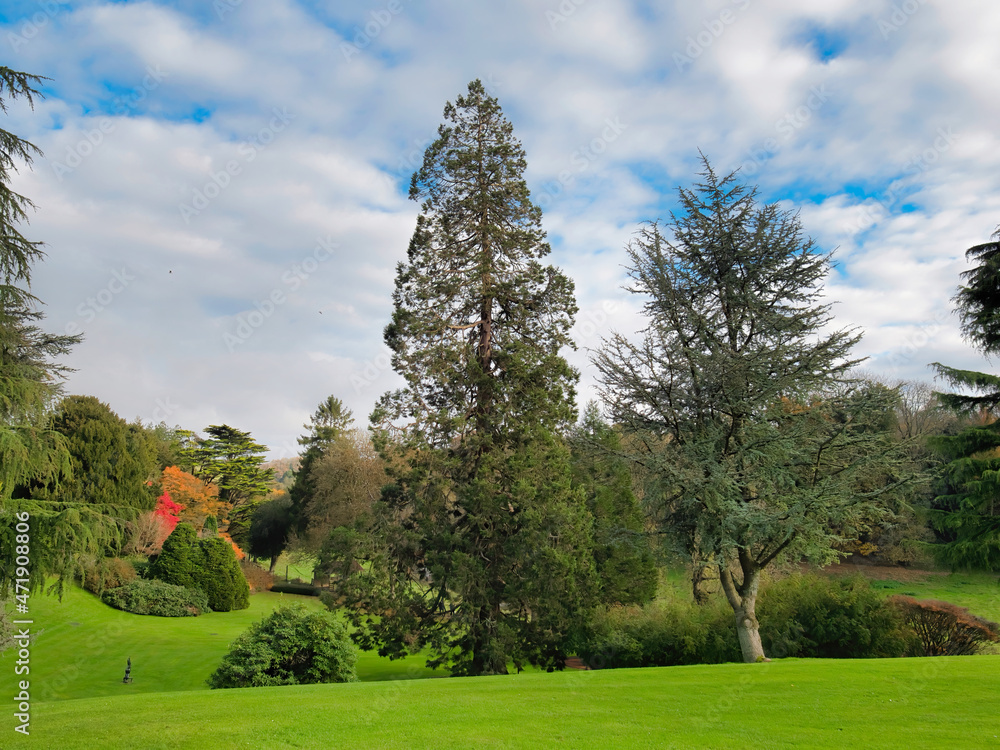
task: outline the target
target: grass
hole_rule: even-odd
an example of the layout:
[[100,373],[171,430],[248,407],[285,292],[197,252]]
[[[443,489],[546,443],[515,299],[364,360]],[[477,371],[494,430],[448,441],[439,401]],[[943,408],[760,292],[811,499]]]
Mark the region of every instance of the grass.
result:
[[949,602],[966,608],[974,614],[1000,624],[1000,580],[995,574],[979,573],[952,573],[944,576],[929,574],[925,579],[908,581],[882,580],[871,580],[872,587],[884,591],[888,594],[901,594],[920,599],[934,599]]
[[535,748],[542,747],[715,748],[980,748],[1000,746],[995,697],[1000,691],[1000,656],[870,660],[788,660],[756,665],[733,664],[589,672],[535,673],[502,677],[345,684],[108,697],[32,704],[31,738],[15,735],[10,714],[0,732],[3,747],[114,748],[308,748],[331,747],[382,748]]
[[[31,646],[30,681],[36,686],[33,698],[42,701],[121,695],[126,659],[132,658],[134,683],[126,688],[133,693],[177,691],[208,691],[205,680],[218,665],[232,640],[283,602],[301,602],[311,608],[324,608],[317,598],[264,592],[251,595],[249,609],[225,613],[207,613],[198,617],[165,618],[134,615],[107,607],[95,596],[74,586],[69,588],[61,603],[54,597],[37,594],[30,597],[31,630],[38,635]],[[390,680],[444,675],[423,667],[423,658],[416,656],[394,662],[370,652],[360,652],[357,667],[360,680]],[[13,695],[15,680],[13,650],[0,655],[0,695]]]

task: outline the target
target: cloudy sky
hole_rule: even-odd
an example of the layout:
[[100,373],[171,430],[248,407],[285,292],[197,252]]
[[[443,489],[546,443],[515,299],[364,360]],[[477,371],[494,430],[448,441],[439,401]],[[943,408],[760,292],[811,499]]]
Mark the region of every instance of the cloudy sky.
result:
[[669,217],[678,187],[696,180],[699,148],[721,173],[739,168],[764,199],[799,211],[805,229],[839,264],[826,287],[839,325],[863,328],[867,369],[885,377],[931,381],[930,361],[980,369],[990,366],[963,342],[950,307],[969,246],[986,240],[1000,222],[1000,146],[997,141],[1000,6],[986,0],[718,0],[711,2],[596,0],[515,0],[493,3],[446,0],[179,0],[175,2],[5,1],[0,6],[0,64],[48,77],[35,110],[14,102],[0,126],[36,143],[45,152],[13,185],[39,206],[26,233],[47,243],[48,260],[35,269],[33,291],[45,302],[48,329],[86,334],[66,363],[75,368],[66,391],[98,396],[122,416],[198,429],[223,422],[251,432],[277,457],[295,454],[302,424],[326,395],[340,396],[363,425],[378,395],[398,384],[380,334],[389,317],[395,264],[404,257],[418,207],[406,198],[407,183],[442,119],[442,108],[478,77],[499,100],[527,152],[529,188],[542,207],[555,263],[576,281],[580,311],[571,361],[581,370],[581,404],[594,395],[594,371],[586,354],[610,329],[633,333],[640,301],[622,291],[624,246],[641,221]]

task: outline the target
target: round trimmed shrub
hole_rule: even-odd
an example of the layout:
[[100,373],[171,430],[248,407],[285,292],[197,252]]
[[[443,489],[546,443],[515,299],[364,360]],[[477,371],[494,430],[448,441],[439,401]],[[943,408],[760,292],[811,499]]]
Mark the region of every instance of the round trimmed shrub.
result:
[[166,617],[195,616],[212,610],[203,591],[190,589],[156,580],[136,579],[120,587],[105,591],[101,600],[114,608],[136,614]]
[[356,681],[355,666],[357,654],[345,627],[329,611],[311,611],[299,604],[279,608],[239,636],[207,683],[212,689],[340,682]]
[[199,540],[193,527],[185,523],[180,523],[163,544],[163,551],[150,566],[149,575],[165,582],[203,591],[207,596],[212,611],[228,611],[247,608],[249,604],[249,588],[232,546],[219,536]]

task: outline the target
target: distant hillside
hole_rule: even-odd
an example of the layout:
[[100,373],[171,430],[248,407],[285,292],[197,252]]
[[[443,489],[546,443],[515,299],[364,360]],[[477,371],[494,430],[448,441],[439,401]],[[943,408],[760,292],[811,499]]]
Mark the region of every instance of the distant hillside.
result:
[[294,473],[298,470],[300,463],[300,456],[277,459],[263,463],[262,468],[266,469],[270,468],[274,469],[275,483],[278,487],[288,490],[291,486],[294,480]]

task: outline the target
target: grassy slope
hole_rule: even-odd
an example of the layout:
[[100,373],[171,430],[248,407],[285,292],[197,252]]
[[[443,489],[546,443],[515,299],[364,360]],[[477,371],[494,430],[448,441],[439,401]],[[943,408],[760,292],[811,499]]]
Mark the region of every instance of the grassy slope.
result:
[[966,608],[974,614],[992,621],[1000,623],[1000,579],[995,575],[983,573],[955,573],[944,576],[930,574],[921,580],[902,581],[886,580],[872,580],[872,586],[889,594],[903,594],[919,599],[935,599],[952,603]]
[[19,738],[9,717],[0,733],[4,747],[113,748],[315,748],[528,747],[825,748],[1000,748],[995,698],[1000,691],[1000,656],[855,661],[789,660],[759,665],[737,664],[591,672],[538,673],[504,677],[387,682],[127,696],[35,704],[29,739]]
[[[34,700],[41,701],[119,695],[126,689],[132,693],[208,690],[204,680],[215,670],[232,641],[252,623],[261,619],[281,602],[299,601],[316,608],[324,606],[315,598],[265,592],[252,595],[250,609],[226,613],[208,613],[198,617],[166,618],[139,616],[112,609],[89,593],[72,586],[60,603],[55,597],[36,595],[29,598],[33,632],[39,633],[31,647],[30,676]],[[371,653],[360,653],[357,668],[362,680],[382,680],[441,675],[425,668],[420,656],[393,662]],[[14,695],[14,655],[10,650],[0,657],[0,695]],[[134,683],[126,687],[121,682],[127,658],[132,658]]]

